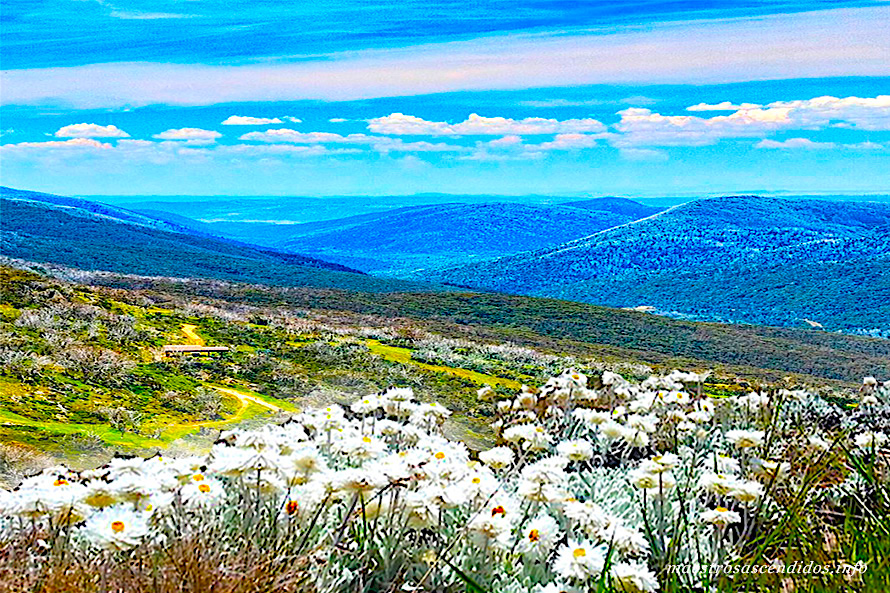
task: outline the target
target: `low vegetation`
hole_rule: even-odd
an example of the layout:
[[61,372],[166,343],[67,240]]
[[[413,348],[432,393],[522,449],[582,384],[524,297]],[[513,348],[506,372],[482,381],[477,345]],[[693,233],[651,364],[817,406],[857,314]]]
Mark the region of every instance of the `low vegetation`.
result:
[[333,403],[254,430],[225,431],[208,454],[115,459],[100,468],[79,472],[56,466],[24,480],[17,490],[0,494],[0,582],[24,589],[47,591],[278,591],[316,593],[423,591],[489,593],[637,593],[707,591],[878,591],[890,588],[890,496],[887,459],[890,389],[867,377],[855,408],[836,405],[805,389],[767,388],[719,399],[705,394],[705,374],[674,372],[633,383],[610,371],[589,375],[570,370],[537,386],[502,394],[483,387],[478,396],[491,401],[493,443],[479,451],[446,436],[444,428],[451,412],[439,403],[419,403],[410,389],[396,388],[358,398],[345,408]]

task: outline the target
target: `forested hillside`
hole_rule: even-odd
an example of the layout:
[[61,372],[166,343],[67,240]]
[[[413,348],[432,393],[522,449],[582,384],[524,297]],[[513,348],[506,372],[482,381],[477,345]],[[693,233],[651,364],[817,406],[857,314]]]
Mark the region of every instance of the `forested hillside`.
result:
[[819,324],[827,329],[885,335],[890,329],[890,204],[804,200],[796,201],[748,196],[697,200],[671,209],[652,217],[554,247],[432,273],[424,276],[460,285],[519,293],[550,296],[624,307],[648,306],[665,313],[725,321],[799,326]]
[[409,207],[387,212],[291,226],[292,237],[279,245],[295,252],[309,254],[370,272],[397,276],[414,270],[472,261],[551,246],[634,220],[636,215],[610,211],[605,203],[601,209],[584,209],[560,205],[534,205],[510,203],[490,203],[486,204],[450,204]]
[[183,227],[139,214],[90,202],[37,193],[3,189],[0,195],[2,214],[0,238],[3,255],[18,259],[59,264],[89,270],[102,270],[156,276],[172,276],[225,279],[239,281],[297,286],[336,287],[358,290],[440,290],[430,285],[373,278],[344,266],[297,254],[259,247],[194,233]]

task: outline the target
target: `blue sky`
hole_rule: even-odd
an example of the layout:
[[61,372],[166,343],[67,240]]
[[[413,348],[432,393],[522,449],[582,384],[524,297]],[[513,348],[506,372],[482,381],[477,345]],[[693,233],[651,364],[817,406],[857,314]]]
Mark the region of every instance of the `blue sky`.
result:
[[407,194],[424,192],[588,195],[697,195],[745,191],[840,192],[887,192],[890,184],[890,2],[549,2],[333,1],[305,3],[201,1],[10,0],[3,8],[0,174],[4,185],[68,194],[272,195]]

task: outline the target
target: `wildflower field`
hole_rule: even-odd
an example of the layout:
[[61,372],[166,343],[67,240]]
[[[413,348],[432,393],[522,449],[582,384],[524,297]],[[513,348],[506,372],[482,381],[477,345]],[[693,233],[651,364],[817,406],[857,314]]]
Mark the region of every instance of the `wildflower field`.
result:
[[[888,386],[866,377],[855,406],[841,405],[805,389],[765,388],[720,398],[703,393],[705,375],[677,371],[632,382],[611,371],[581,372],[569,370],[537,386],[506,393],[483,386],[477,397],[492,409],[492,445],[475,451],[443,432],[451,412],[441,404],[418,402],[410,388],[393,388],[341,405],[313,408],[251,430],[226,430],[206,455],[117,457],[101,467],[77,472],[55,465],[0,494],[0,584],[6,590],[61,591],[250,591],[365,592],[404,591],[537,593],[691,591],[880,591],[890,589],[890,500],[887,487]],[[802,574],[785,570],[798,562],[818,564],[821,571]]]

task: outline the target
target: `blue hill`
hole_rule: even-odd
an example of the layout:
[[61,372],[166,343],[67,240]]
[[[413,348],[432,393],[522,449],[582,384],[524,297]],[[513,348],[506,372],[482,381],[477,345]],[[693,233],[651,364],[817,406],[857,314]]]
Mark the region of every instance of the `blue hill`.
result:
[[428,273],[424,277],[461,285],[524,294],[549,296],[623,307],[645,306],[659,311],[693,318],[779,325],[820,324],[828,329],[890,334],[890,205],[881,203],[791,200],[746,195],[699,200],[680,205],[645,219],[603,231],[553,247]]

